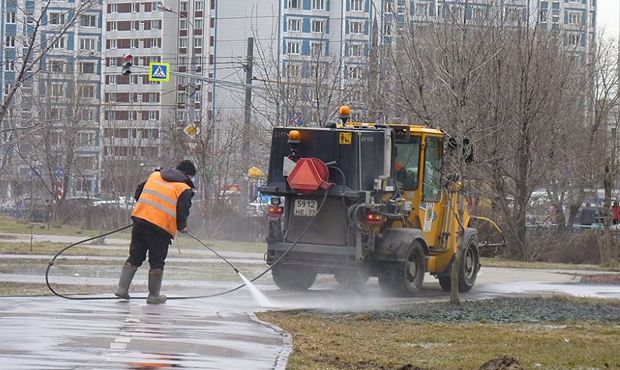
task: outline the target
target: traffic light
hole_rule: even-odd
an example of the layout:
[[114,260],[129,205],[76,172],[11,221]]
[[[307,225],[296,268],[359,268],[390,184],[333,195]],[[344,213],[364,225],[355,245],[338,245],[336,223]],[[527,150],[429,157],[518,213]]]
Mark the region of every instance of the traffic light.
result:
[[131,74],[131,70],[133,58],[134,57],[130,54],[126,54],[122,58],[124,63],[122,69],[122,74],[123,76],[127,76]]

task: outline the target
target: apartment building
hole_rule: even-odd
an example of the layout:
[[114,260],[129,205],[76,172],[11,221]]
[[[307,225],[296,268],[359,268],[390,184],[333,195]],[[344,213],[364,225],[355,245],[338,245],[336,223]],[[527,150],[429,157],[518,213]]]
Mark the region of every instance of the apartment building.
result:
[[[104,168],[124,164],[129,171],[137,165],[147,168],[156,167],[165,163],[167,155],[163,150],[172,138],[191,122],[200,125],[208,121],[211,94],[204,78],[209,77],[208,67],[210,54],[210,43],[209,30],[213,22],[209,15],[209,2],[204,0],[182,1],[171,0],[150,2],[119,0],[107,1],[105,12],[105,43],[103,84],[104,88],[102,123]],[[153,82],[149,80],[149,66],[151,62],[170,63],[170,82]],[[129,53],[133,58],[132,73],[126,76],[122,74],[123,57]]]
[[[174,1],[163,2],[172,12],[167,12],[160,9],[160,2],[118,1],[107,1],[104,14],[105,30],[104,72],[102,76],[103,93],[102,106],[102,149],[104,170],[119,163],[131,165],[145,161],[150,165],[157,165],[160,154],[160,148],[166,124],[170,125],[174,120],[175,89],[169,83],[150,82],[148,69],[151,62],[162,62],[176,64],[177,39],[178,25],[177,18],[178,2]],[[122,69],[124,55],[131,55],[132,61],[131,73],[123,76]]]
[[[257,97],[254,106],[261,107],[261,79],[277,80],[293,86],[285,93],[298,94],[302,112],[287,111],[280,114],[285,118],[277,123],[304,123],[306,105],[321,98],[314,93],[318,89],[308,87],[308,80],[315,80],[318,75],[338,93],[338,99],[360,108],[367,106],[365,85],[369,78],[369,59],[374,36],[378,45],[393,43],[398,32],[406,27],[429,23],[444,23],[463,18],[473,25],[487,25],[490,19],[504,23],[536,25],[563,34],[565,46],[585,60],[587,51],[596,33],[596,0],[332,0],[274,0],[252,1],[229,0],[218,1],[215,10],[214,77],[233,83],[243,83],[246,40],[250,36],[255,38],[255,66],[268,58],[272,64],[271,76],[262,78],[254,82]],[[213,108],[216,115],[239,114],[243,108],[243,89],[234,89],[228,84],[215,82]],[[262,65],[263,73],[270,68]],[[269,110],[269,106],[258,109]]]
[[[8,94],[23,63],[23,57],[32,43],[31,60],[39,56],[42,49],[51,47],[41,60],[25,72],[28,77],[21,86],[13,100],[6,124],[26,127],[36,125],[41,128],[32,133],[27,140],[22,140],[21,151],[29,154],[3,170],[4,194],[14,192],[9,184],[16,186],[41,178],[54,180],[48,186],[55,188],[55,197],[64,197],[91,195],[99,192],[99,131],[100,127],[99,112],[101,94],[100,77],[101,72],[102,18],[101,1],[78,2],[53,1],[47,6],[35,1],[17,0],[1,0],[0,5],[1,14],[0,33],[3,41],[2,54],[2,71],[0,75],[1,100]],[[17,148],[9,145],[1,155],[15,157]],[[33,41],[34,26],[38,23],[40,27]]]

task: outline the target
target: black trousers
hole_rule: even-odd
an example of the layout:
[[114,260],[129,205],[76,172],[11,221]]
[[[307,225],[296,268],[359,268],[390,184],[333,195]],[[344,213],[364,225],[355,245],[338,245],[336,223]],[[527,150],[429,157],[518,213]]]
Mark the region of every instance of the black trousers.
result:
[[151,269],[163,269],[168,252],[168,249],[171,242],[171,237],[166,233],[143,221],[136,221],[133,226],[129,253],[130,255],[126,262],[139,267],[145,261],[148,250],[149,264]]

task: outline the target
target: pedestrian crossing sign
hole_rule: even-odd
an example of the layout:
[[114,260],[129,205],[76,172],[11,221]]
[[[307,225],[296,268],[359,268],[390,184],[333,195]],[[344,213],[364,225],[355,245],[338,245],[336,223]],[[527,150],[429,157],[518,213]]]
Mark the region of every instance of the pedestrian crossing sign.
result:
[[150,62],[149,65],[149,81],[154,82],[166,82],[170,81],[170,63]]

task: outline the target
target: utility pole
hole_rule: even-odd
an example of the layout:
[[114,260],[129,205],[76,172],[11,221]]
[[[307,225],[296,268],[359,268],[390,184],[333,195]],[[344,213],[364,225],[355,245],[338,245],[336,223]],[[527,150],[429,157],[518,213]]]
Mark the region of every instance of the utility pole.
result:
[[378,26],[376,18],[373,21],[371,36],[371,48],[369,56],[369,68],[368,89],[369,122],[377,122],[378,118],[378,75],[379,71],[378,50]]
[[248,37],[247,44],[247,48],[246,63],[244,67],[246,72],[245,91],[244,119],[241,152],[242,175],[239,206],[241,215],[245,215],[247,212],[249,189],[249,179],[247,175],[247,172],[250,166],[250,131],[252,99],[253,55],[254,42],[253,37]]

